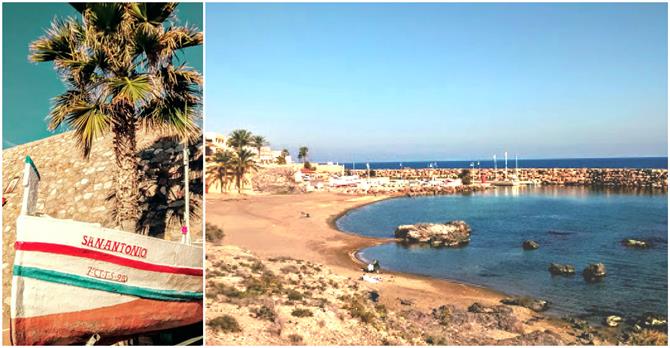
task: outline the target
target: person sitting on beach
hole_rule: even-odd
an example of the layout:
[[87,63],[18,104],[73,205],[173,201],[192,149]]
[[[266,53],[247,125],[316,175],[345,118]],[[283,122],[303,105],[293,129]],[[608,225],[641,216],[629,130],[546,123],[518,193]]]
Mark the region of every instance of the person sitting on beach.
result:
[[373,262],[367,265],[367,266],[364,270],[369,273],[379,273],[380,269],[380,265],[378,260],[373,260]]

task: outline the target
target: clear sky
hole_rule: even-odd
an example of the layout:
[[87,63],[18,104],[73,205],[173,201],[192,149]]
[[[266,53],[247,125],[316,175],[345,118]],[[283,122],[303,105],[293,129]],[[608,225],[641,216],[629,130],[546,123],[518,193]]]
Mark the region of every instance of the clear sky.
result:
[[437,160],[486,158],[506,150],[525,158],[667,156],[667,4],[242,4],[220,3],[206,5],[206,130],[225,133],[241,127],[266,136],[275,147],[287,147],[294,153],[299,145],[308,145],[313,160],[355,161],[412,160]]
[[[47,130],[46,118],[49,112],[52,98],[62,93],[65,89],[51,63],[31,63],[28,59],[30,43],[43,35],[54,17],[64,18],[68,16],[80,18],[79,14],[68,3],[3,3],[3,57],[3,105],[2,109],[3,135],[3,149],[43,138],[53,134]],[[177,8],[177,19],[179,24],[187,24],[202,28],[202,5],[194,3],[182,3]],[[203,61],[203,47],[196,47],[185,50],[183,57],[187,65],[202,71]]]

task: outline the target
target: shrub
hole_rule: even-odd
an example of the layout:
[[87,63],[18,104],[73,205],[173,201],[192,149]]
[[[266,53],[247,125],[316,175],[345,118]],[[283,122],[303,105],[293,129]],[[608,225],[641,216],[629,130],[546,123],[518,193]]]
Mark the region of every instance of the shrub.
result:
[[472,173],[470,169],[463,169],[459,175],[458,176],[461,180],[464,186],[465,185],[470,185],[472,182]]
[[225,234],[224,233],[222,229],[215,225],[208,223],[207,222],[205,227],[206,229],[206,241],[209,242],[214,243],[218,243],[222,241]]
[[281,268],[280,271],[285,274],[293,273],[294,274],[300,273],[300,272],[299,268],[294,265],[288,265]]
[[241,332],[242,330],[237,320],[233,317],[229,315],[224,315],[213,319],[209,321],[208,325],[214,329],[219,330],[225,333],[230,333]]
[[293,289],[292,289],[288,291],[288,299],[292,301],[301,301],[303,298],[303,294],[300,293],[300,292]]
[[292,334],[288,336],[288,337],[292,344],[301,344],[303,341],[303,337],[297,334]]
[[296,308],[291,313],[292,316],[301,318],[304,317],[312,317],[313,315],[312,311],[308,309]]
[[355,296],[346,296],[341,299],[345,302],[344,308],[348,310],[350,314],[353,318],[358,318],[361,322],[366,323],[371,323],[375,321],[376,316],[374,312],[367,309],[361,296],[353,297]]
[[443,346],[449,345],[449,344],[448,340],[444,337],[440,336],[435,336],[429,335],[429,336],[425,338],[425,342],[430,345],[434,345]]
[[253,310],[254,315],[255,314],[256,318],[266,320],[273,322],[276,318],[276,313],[273,309],[264,305],[260,307]]

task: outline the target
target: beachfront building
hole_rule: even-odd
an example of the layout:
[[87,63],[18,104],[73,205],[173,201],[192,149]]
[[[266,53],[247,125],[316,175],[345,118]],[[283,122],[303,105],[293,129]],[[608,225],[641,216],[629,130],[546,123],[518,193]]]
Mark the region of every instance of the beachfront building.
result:
[[217,152],[227,150],[226,139],[224,135],[213,132],[204,132],[205,142],[205,155],[210,156]]
[[[205,142],[206,156],[211,156],[218,152],[222,152],[226,150],[232,150],[227,144],[227,138],[225,135],[214,132],[205,132]],[[254,147],[247,147],[246,149],[250,151],[256,155],[255,161],[260,165],[272,165],[277,163],[277,159],[282,155],[282,150],[274,150],[269,146],[264,146],[259,149]],[[285,159],[287,164],[293,164],[292,158],[289,154]]]

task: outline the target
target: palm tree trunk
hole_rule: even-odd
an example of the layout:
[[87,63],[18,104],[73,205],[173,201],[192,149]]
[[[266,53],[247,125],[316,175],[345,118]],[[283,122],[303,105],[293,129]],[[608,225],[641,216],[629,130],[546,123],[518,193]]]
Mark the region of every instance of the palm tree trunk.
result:
[[242,174],[238,172],[236,175],[236,183],[238,190],[238,194],[241,194],[241,184]]
[[116,217],[117,223],[121,229],[130,232],[137,232],[137,225],[139,214],[139,184],[138,161],[136,150],[136,128],[134,122],[128,118],[133,116],[121,117],[121,121],[113,125],[113,129],[114,137],[113,142],[116,161],[116,175],[114,175],[114,181],[116,204]]

